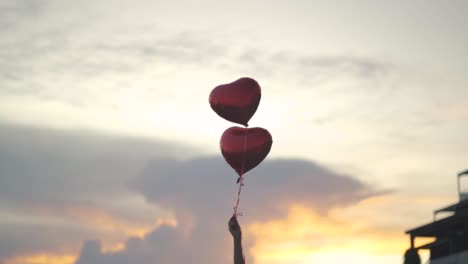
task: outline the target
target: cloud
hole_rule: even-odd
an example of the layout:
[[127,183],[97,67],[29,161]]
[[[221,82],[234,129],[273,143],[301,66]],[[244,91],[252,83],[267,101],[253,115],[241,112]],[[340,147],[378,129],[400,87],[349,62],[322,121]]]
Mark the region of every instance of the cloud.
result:
[[238,64],[243,66],[250,65],[249,69],[253,69],[262,76],[269,77],[264,79],[270,79],[273,77],[279,77],[285,79],[284,81],[291,81],[291,79],[296,79],[304,84],[317,84],[317,82],[328,82],[337,77],[344,78],[352,77],[363,81],[370,80],[377,80],[382,78],[389,77],[397,72],[399,67],[394,62],[375,57],[358,56],[350,54],[339,55],[337,54],[315,54],[312,52],[297,53],[292,50],[281,51],[275,50],[266,50],[258,48],[249,48],[245,47],[237,57]]
[[175,143],[145,140],[133,138],[103,135],[84,131],[64,131],[5,124],[0,124],[0,259],[21,254],[37,254],[45,252],[74,254],[79,248],[82,240],[98,237],[104,239],[106,247],[122,242],[129,236],[141,236],[160,225],[162,220],[171,218],[157,206],[149,204],[143,200],[142,196],[133,192],[126,187],[126,182],[137,175],[148,160],[160,157],[181,157],[179,153],[186,153],[188,157],[193,150]]
[[[156,263],[174,263],[180,261],[184,261],[188,263],[195,261],[186,255],[188,249],[191,254],[196,253],[199,246],[193,245],[189,245],[188,242],[181,239],[173,229],[166,227],[161,227],[149,235],[143,240],[136,238],[132,238],[127,241],[125,250],[117,252],[104,254],[101,253],[101,246],[99,241],[86,241],[83,246],[80,256],[76,263],[81,264],[90,263],[109,264],[113,263],[118,264],[130,263],[131,262],[145,264]],[[213,247],[213,254],[218,254],[221,252],[215,252]]]
[[[129,8],[130,3],[111,3],[120,7],[109,7],[109,0],[104,6],[98,5],[65,4],[51,0],[33,1],[8,1],[0,3],[0,24],[17,24],[13,30],[11,26],[0,27],[0,31],[5,37],[0,40],[0,81],[3,87],[1,95],[33,95],[48,99],[73,100],[55,86],[70,87],[77,83],[82,84],[76,89],[83,91],[85,85],[91,89],[103,77],[114,89],[138,75],[145,74],[147,70],[154,76],[154,70],[159,71],[171,65],[190,64],[209,64],[225,54],[227,47],[197,33],[189,32],[175,32],[167,33],[155,26],[153,20],[143,25],[136,23],[127,24],[115,19],[122,9]],[[31,21],[31,23],[16,23],[16,21]],[[144,10],[144,5],[138,7]],[[93,30],[88,29],[92,25]]]
[[[168,30],[162,25],[154,22],[158,13],[148,16],[147,12],[155,7],[149,1],[137,6],[125,1],[109,4],[65,4],[54,1],[34,1],[33,7],[8,0],[9,10],[15,10],[17,20],[26,20],[31,12],[35,14],[34,23],[23,23],[16,30],[2,32],[7,36],[0,41],[0,82],[3,88],[0,92],[0,101],[4,101],[2,115],[5,119],[20,112],[18,119],[26,119],[30,123],[37,123],[37,113],[43,113],[47,121],[58,127],[63,126],[56,113],[61,113],[65,119],[83,123],[87,126],[98,127],[94,119],[103,115],[115,115],[121,118],[127,117],[127,109],[132,109],[138,117],[131,120],[139,125],[147,127],[149,117],[144,117],[152,109],[167,106],[173,108],[191,104],[182,98],[179,93],[187,94],[189,98],[205,99],[207,91],[216,82],[245,75],[255,76],[278,101],[291,98],[290,116],[298,116],[309,124],[328,124],[345,119],[377,120],[379,124],[388,117],[394,92],[400,88],[398,81],[401,64],[373,56],[329,53],[299,52],[292,49],[282,51],[276,46],[263,46],[242,42],[234,31]],[[121,9],[140,16],[138,21],[120,19]],[[312,103],[317,107],[315,111],[304,111]],[[74,120],[83,114],[91,117]],[[159,113],[150,116],[160,117]]]
[[12,199],[17,200],[56,202],[73,200],[86,195],[95,195],[106,196],[121,195],[125,190],[124,183],[141,169],[144,165],[146,160],[160,156],[173,156],[187,148],[168,142],[159,142],[155,141],[148,144],[147,140],[114,136],[107,136],[85,132],[68,132],[16,126],[0,125],[0,165],[2,169],[2,183],[0,187],[0,196],[4,202]]
[[0,3],[0,25],[2,29],[10,29],[15,28],[18,24],[23,22],[25,18],[35,18],[43,11],[44,7],[45,1],[31,0],[21,0],[15,1],[9,0],[5,0]]
[[376,59],[353,56],[347,55],[349,56],[318,56],[314,57],[310,56],[306,57],[298,58],[297,61],[299,67],[304,68],[311,70],[324,69],[334,69],[337,71],[346,71],[351,72],[360,76],[364,78],[375,78],[379,74],[383,74],[390,70],[394,67],[388,62],[380,61]]
[[[364,183],[354,180],[351,176],[336,173],[322,166],[310,161],[293,159],[278,159],[276,160],[267,160],[252,172],[246,175],[246,184],[242,197],[247,206],[257,209],[249,213],[256,218],[267,215],[269,211],[276,212],[282,209],[282,203],[288,205],[294,202],[301,201],[312,207],[325,209],[354,202],[372,194]],[[210,203],[215,212],[223,209],[231,202],[232,195],[236,190],[232,183],[236,180],[234,173],[221,158],[200,158],[182,162],[167,160],[154,160],[147,166],[142,174],[132,182],[132,187],[144,194],[147,199],[174,208],[191,208],[195,211],[204,210],[206,204]],[[177,197],[172,194],[172,190],[178,190]],[[207,189],[209,193],[197,191]]]
[[[9,258],[13,258],[17,256],[21,256],[46,252],[58,254],[73,252],[80,245],[80,239],[86,239],[95,235],[92,230],[81,227],[70,220],[70,223],[59,221],[56,219],[41,218],[33,214],[25,215],[21,218],[9,219],[3,219],[0,222],[0,259],[4,260]],[[5,217],[2,209],[1,216]]]
[[71,255],[53,255],[42,253],[43,254],[39,254],[24,256],[20,256],[12,258],[6,260],[5,264],[71,264],[75,262],[75,256]]
[[[99,242],[86,242],[77,264],[104,263],[126,263],[130,262],[147,263],[181,263],[185,262],[200,263],[216,263],[229,261],[231,257],[229,236],[226,227],[227,221],[232,211],[236,189],[236,178],[233,172],[221,158],[206,157],[182,161],[168,159],[151,161],[139,176],[130,182],[131,188],[140,192],[151,202],[173,211],[177,220],[177,226],[157,229],[142,239],[129,239],[124,250],[113,253],[100,253]],[[282,217],[288,214],[290,205],[298,204],[322,214],[333,208],[347,206],[368,197],[379,194],[372,188],[348,175],[339,174],[312,162],[303,160],[285,159],[283,160],[268,160],[246,176],[246,183],[241,199],[241,210],[246,215],[240,219],[245,227],[256,221],[265,221]],[[255,241],[248,237],[245,245],[247,257],[251,261],[249,248]]]
[[[377,58],[330,54],[331,55],[297,54],[290,50],[278,51],[274,47],[248,46],[236,40],[234,35],[225,36],[218,32],[212,34],[200,31],[169,31],[154,22],[154,17],[142,13],[141,22],[115,19],[120,15],[122,9],[141,10],[154,8],[148,1],[137,7],[130,3],[122,2],[98,5],[65,4],[48,0],[41,1],[6,1],[3,8],[0,8],[0,17],[13,17],[11,21],[25,21],[34,18],[34,23],[23,23],[14,30],[1,29],[6,37],[0,41],[0,81],[3,85],[2,94],[31,94],[44,98],[71,101],[97,87],[111,91],[133,85],[136,79],[148,78],[157,85],[167,72],[180,74],[182,66],[187,68],[187,75],[195,69],[203,72],[201,68],[216,71],[217,75],[240,73],[251,73],[260,78],[268,79],[283,78],[283,81],[298,80],[304,85],[316,84],[316,79],[327,82],[338,77],[345,78],[350,74],[361,80],[374,80],[390,74],[395,68],[392,63]],[[73,88],[80,91],[72,96],[62,93],[63,87]]]
[[[261,85],[278,96],[277,100],[283,102],[287,100],[290,106],[289,111],[300,117],[303,123],[318,125],[336,124],[342,120],[356,122],[366,121],[366,123],[379,124],[386,119],[395,115],[395,111],[402,110],[396,107],[401,100],[412,87],[407,86],[410,72],[414,72],[398,62],[370,55],[357,55],[346,53],[339,54],[331,53],[297,52],[293,50],[270,50],[258,48],[245,48],[239,54],[231,65],[225,66],[236,72],[250,72],[260,80],[262,80]],[[311,103],[314,107],[314,111],[310,111]]]
[[[82,242],[97,238],[100,242],[86,242],[78,263],[128,263],[128,261],[170,263],[195,260],[205,263],[213,263],[229,259],[230,244],[226,226],[227,219],[232,212],[236,190],[236,175],[220,157],[199,157],[196,150],[171,142],[102,135],[84,131],[68,131],[2,124],[0,128],[0,164],[2,171],[0,178],[0,259],[12,259],[27,256],[41,256],[47,253],[50,258],[76,254]],[[286,216],[290,205],[298,203],[306,207],[325,214],[329,209],[353,204],[367,197],[379,194],[373,188],[349,175],[340,174],[311,161],[292,159],[273,159],[266,161],[246,175],[246,182],[241,199],[241,210],[246,215],[241,220],[246,228],[251,223]],[[255,243],[252,239],[246,241],[246,248]],[[100,262],[93,262],[92,256],[97,256]]]

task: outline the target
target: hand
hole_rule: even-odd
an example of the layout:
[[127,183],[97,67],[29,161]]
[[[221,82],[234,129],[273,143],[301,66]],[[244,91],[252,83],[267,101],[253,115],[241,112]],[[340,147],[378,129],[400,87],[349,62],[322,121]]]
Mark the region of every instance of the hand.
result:
[[229,221],[229,230],[232,235],[235,239],[240,239],[241,237],[241,228],[239,224],[235,215],[233,215]]

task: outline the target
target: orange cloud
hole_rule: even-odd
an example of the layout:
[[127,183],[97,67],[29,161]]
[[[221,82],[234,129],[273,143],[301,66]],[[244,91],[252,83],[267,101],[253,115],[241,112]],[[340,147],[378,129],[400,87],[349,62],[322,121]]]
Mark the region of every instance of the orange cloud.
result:
[[[125,249],[125,245],[124,240],[128,239],[128,237],[139,237],[141,238],[149,232],[157,228],[162,225],[176,226],[177,222],[173,218],[163,219],[159,219],[153,222],[153,225],[144,226],[140,226],[127,220],[117,218],[111,214],[104,211],[82,207],[68,207],[62,209],[64,214],[62,216],[75,219],[73,221],[89,226],[94,226],[95,229],[104,232],[117,233],[126,239],[119,241],[105,236],[100,238],[104,241],[107,241],[102,248],[103,253],[114,252],[120,251]],[[78,256],[71,254],[64,254],[62,255],[49,252],[43,253],[33,253],[29,255],[24,255],[12,257],[5,260],[5,264],[74,264]]]
[[123,242],[130,237],[135,237],[142,238],[148,233],[162,225],[176,226],[177,224],[175,218],[170,218],[166,219],[162,218],[157,219],[151,222],[133,221],[124,218],[120,218],[107,211],[101,209],[97,209],[80,207],[67,207],[65,210],[65,215],[74,219],[83,225],[94,228],[101,234],[100,240],[103,242],[102,248],[104,252],[118,251],[124,249],[125,247]]
[[40,253],[42,254],[37,254],[29,256],[19,256],[5,260],[5,264],[73,264],[75,261],[77,257],[73,255],[52,255],[45,253]]
[[56,219],[79,226],[86,229],[92,230],[103,243],[103,250],[107,252],[122,250],[124,247],[124,242],[130,237],[135,237],[142,238],[148,233],[162,225],[177,226],[176,218],[168,214],[163,216],[158,216],[158,213],[153,210],[149,211],[145,214],[138,212],[134,215],[128,214],[118,214],[106,208],[89,205],[73,204],[69,204],[64,206],[58,205],[48,205],[42,204],[36,205],[33,209],[36,214],[44,215],[50,218]]
[[113,233],[120,233],[126,236],[137,237],[141,238],[150,231],[163,224],[176,225],[175,219],[158,219],[151,222],[143,221],[134,221],[121,217],[116,216],[110,212],[100,208],[70,206],[63,209],[64,216],[71,218],[80,223],[89,227],[93,227],[101,231]]

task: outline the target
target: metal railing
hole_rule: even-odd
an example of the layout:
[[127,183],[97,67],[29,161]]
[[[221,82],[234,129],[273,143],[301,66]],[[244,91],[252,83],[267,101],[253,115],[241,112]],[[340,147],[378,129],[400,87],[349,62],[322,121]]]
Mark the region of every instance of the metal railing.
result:
[[440,258],[441,259],[431,260],[427,261],[426,264],[467,264],[468,262],[468,251],[464,251],[449,256]]
[[468,199],[468,192],[463,192],[461,189],[461,177],[466,176],[468,176],[468,170],[466,170],[457,174],[457,185],[459,197],[460,201],[467,199]]

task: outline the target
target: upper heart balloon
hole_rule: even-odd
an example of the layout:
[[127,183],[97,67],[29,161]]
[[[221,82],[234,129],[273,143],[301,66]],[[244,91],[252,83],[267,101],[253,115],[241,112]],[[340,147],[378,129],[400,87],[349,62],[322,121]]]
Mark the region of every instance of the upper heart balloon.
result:
[[257,110],[261,97],[261,89],[258,83],[253,78],[243,77],[231,83],[220,85],[214,88],[210,94],[209,101],[211,108],[220,116],[229,121],[243,125],[247,127],[248,126],[248,122]]
[[231,127],[224,132],[221,138],[220,145],[222,154],[226,161],[238,174],[240,176],[252,169],[262,162],[268,154],[271,148],[273,142],[270,133],[265,129],[257,127],[251,128]]

